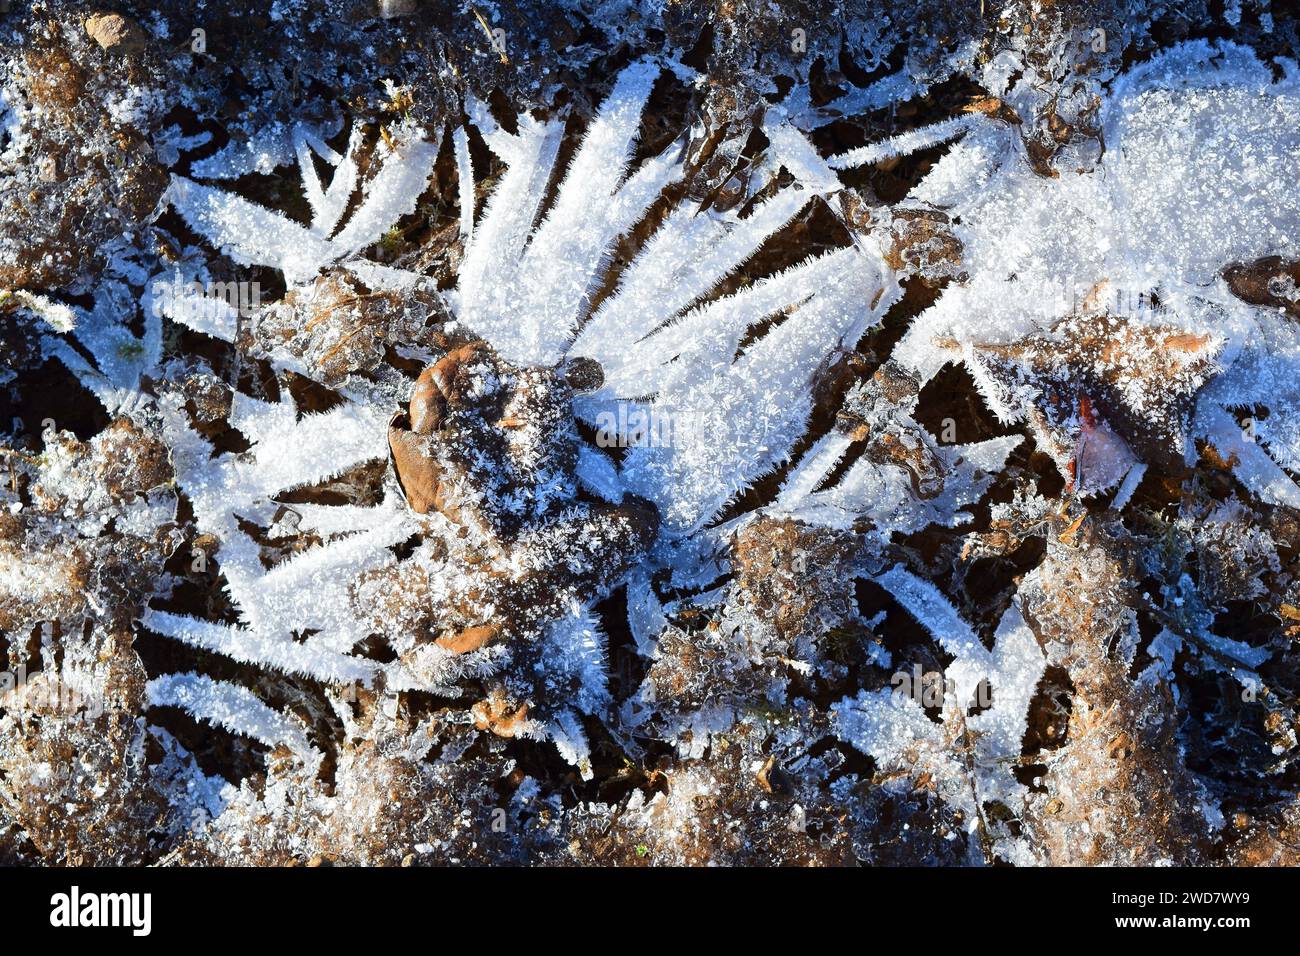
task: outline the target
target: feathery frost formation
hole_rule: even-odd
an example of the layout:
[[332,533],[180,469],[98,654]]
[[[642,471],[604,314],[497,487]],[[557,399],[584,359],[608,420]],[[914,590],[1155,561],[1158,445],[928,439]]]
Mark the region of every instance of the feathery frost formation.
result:
[[[556,6],[636,54],[580,96],[544,71],[515,85],[494,55],[461,70],[449,45],[435,90],[385,79],[383,103],[307,98],[269,123],[234,122],[218,146],[141,95],[132,122],[150,124],[149,158],[131,144],[109,218],[92,224],[98,273],[84,276],[51,237],[0,235],[2,308],[26,324],[0,341],[15,366],[0,385],[17,393],[44,375],[71,375],[100,406],[67,431],[60,410],[35,445],[2,449],[14,476],[0,503],[0,628],[10,663],[40,674],[0,699],[0,859],[36,857],[93,861],[598,862],[1170,863],[1284,859],[1295,816],[1300,519],[1300,206],[1292,176],[1300,153],[1300,66],[1237,40],[1191,40],[1161,49],[1117,29],[1108,3],[1042,20],[1007,2],[1004,31],[950,10],[940,31],[903,21],[894,35],[860,12],[838,33],[804,39],[859,65],[826,79],[718,14],[714,70],[739,63],[734,83],[695,69],[690,18],[623,2]],[[6,77],[0,92],[0,177],[33,158],[49,129],[80,129],[70,91]],[[113,777],[108,851],[97,845],[72,796]],[[45,39],[32,68],[108,56],[86,39]],[[118,776],[60,766],[66,746],[83,747]],[[80,92],[98,102],[123,92],[97,77]],[[98,699],[92,725],[56,706]],[[981,90],[954,107],[954,76]],[[165,57],[138,68],[164,88]],[[571,62],[610,72],[588,49]]]

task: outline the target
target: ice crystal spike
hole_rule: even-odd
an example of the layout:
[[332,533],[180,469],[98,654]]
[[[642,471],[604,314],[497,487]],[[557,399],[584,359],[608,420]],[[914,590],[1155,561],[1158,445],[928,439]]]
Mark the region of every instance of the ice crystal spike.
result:
[[[224,250],[236,262],[243,265],[265,265],[281,269],[290,280],[306,281],[337,260],[345,260],[377,241],[399,217],[412,211],[429,178],[440,145],[409,134],[389,151],[378,173],[363,186],[363,200],[340,231],[333,233],[357,184],[356,152],[360,140],[355,134],[346,156],[322,150],[320,140],[299,130],[294,137],[304,189],[314,214],[311,226],[304,226],[235,194],[174,176],[167,195],[172,206],[191,227]],[[311,157],[312,150],[337,166],[328,190],[322,190]]]

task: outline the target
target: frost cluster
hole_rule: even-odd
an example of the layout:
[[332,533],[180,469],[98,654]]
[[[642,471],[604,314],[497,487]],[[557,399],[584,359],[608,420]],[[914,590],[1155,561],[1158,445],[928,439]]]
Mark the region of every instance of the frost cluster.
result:
[[[1286,860],[1296,827],[1300,609],[1300,250],[1300,65],[1283,53],[1296,27],[1259,3],[1239,4],[1227,26],[1154,3],[990,3],[986,18],[926,2],[879,16],[863,4],[737,4],[725,11],[629,0],[434,5],[323,1],[267,8],[264,36],[239,41],[252,102],[236,110],[216,94],[237,71],[218,30],[191,35],[179,3],[94,26],[36,19],[4,29],[18,45],[0,59],[0,391],[14,408],[0,453],[0,651],[0,861],[197,863],[1154,863]],[[1166,38],[1190,15],[1220,39]],[[296,67],[262,47],[276,40],[303,56]],[[440,39],[418,52],[402,38],[422,28]]]

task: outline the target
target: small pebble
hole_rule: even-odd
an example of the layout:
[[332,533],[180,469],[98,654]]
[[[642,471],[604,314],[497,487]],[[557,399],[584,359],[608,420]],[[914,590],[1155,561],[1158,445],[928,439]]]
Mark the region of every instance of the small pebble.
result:
[[142,27],[130,19],[114,13],[93,15],[86,20],[84,25],[87,33],[102,48],[108,52],[118,55],[128,55],[143,51],[147,37]]

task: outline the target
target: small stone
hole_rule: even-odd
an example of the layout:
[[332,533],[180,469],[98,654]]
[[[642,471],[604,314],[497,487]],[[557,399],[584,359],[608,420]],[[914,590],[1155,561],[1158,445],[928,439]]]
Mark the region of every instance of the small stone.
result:
[[133,21],[116,13],[91,15],[84,23],[87,34],[105,50],[116,55],[125,55],[137,53],[143,50],[146,42],[146,35],[142,27]]
[[564,372],[565,379],[574,390],[581,393],[597,391],[604,383],[604,375],[603,370],[599,362],[593,359],[585,357],[579,357],[570,361],[566,366]]

